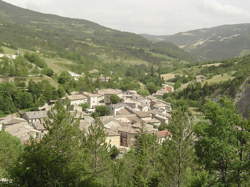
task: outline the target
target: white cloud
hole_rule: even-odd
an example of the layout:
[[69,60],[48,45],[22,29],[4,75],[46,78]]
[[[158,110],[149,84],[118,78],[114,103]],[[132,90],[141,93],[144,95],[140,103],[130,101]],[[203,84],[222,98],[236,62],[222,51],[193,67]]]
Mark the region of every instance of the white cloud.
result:
[[233,5],[220,2],[217,0],[203,0],[203,4],[204,8],[208,9],[208,10],[218,14],[223,14],[231,16],[237,16],[250,17],[250,16],[249,12],[243,9],[244,8],[237,7]]

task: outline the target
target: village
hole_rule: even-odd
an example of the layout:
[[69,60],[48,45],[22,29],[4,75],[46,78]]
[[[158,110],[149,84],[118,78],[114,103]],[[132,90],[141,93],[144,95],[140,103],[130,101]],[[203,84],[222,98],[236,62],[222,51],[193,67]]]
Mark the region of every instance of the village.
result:
[[[110,112],[109,114],[98,118],[103,126],[106,134],[106,142],[115,147],[121,150],[128,149],[135,144],[136,135],[141,132],[151,134],[155,134],[161,142],[170,137],[170,133],[166,130],[162,131],[157,130],[161,124],[168,124],[171,117],[171,104],[158,99],[157,96],[162,94],[164,91],[169,92],[173,91],[169,87],[162,90],[157,94],[145,97],[141,96],[135,90],[124,91],[117,89],[103,89],[99,90],[95,93],[83,92],[74,92],[61,99],[66,99],[70,102],[72,113],[74,113],[75,117],[80,120],[80,129],[88,133],[88,129],[96,120],[91,116],[99,106],[106,106]],[[5,131],[14,136],[20,139],[23,144],[28,143],[30,137],[41,139],[46,132],[43,124],[48,115],[48,112],[53,106],[56,101],[52,101],[46,104],[37,111],[24,112],[20,114],[14,114],[0,119],[0,130]],[[113,97],[119,98],[119,102],[112,104],[111,99]]]

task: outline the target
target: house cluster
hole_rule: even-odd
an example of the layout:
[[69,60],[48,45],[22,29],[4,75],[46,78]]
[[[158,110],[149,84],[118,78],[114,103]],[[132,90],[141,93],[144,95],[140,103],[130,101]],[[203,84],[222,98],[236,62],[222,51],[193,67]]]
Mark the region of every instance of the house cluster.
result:
[[[95,93],[83,92],[79,93],[73,92],[66,97],[70,102],[72,111],[76,114],[76,118],[80,119],[80,129],[88,132],[88,127],[95,123],[95,119],[90,116],[95,111],[97,106],[103,105],[109,107],[110,111],[110,115],[100,117],[100,121],[104,128],[107,136],[106,141],[112,145],[110,146],[115,146],[120,149],[127,149],[134,145],[135,140],[137,133],[145,133],[154,134],[158,137],[160,142],[169,137],[170,133],[167,131],[158,131],[158,127],[162,124],[166,124],[169,122],[171,109],[171,105],[159,99],[154,96],[142,97],[135,91],[123,91],[116,89],[103,89],[98,91]],[[47,117],[47,112],[53,104],[51,105],[47,104],[41,111],[24,112],[21,116],[21,118],[11,116],[0,120],[0,130],[4,130],[21,139],[24,143],[28,140],[30,136],[41,138],[44,133],[46,133],[44,126],[43,127],[44,121]],[[112,105],[111,98],[114,94],[120,98],[120,102]],[[88,107],[87,109],[82,107],[85,103]]]

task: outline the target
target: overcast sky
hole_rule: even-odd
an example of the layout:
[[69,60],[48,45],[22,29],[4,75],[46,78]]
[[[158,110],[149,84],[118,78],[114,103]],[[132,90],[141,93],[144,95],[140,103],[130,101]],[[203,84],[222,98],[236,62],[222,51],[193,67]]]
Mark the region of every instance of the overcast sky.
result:
[[194,29],[214,26],[226,24],[245,23],[250,22],[250,0],[4,0],[6,1],[22,7],[46,13],[51,13],[69,17],[87,19],[98,23],[105,26],[124,31],[162,35],[186,31]]

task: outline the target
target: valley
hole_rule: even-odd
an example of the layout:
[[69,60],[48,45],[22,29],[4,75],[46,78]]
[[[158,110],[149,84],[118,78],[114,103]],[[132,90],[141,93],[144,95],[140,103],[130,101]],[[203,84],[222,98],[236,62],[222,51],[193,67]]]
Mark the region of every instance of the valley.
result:
[[68,18],[57,15],[41,13],[16,6],[0,0],[0,186],[15,187],[49,187],[53,186],[72,187],[86,186],[91,187],[204,187],[231,186],[246,187],[250,185],[250,168],[249,164],[250,146],[250,122],[249,118],[250,106],[250,24],[234,24],[181,32],[173,35],[165,35],[139,34],[117,30],[83,19]]

